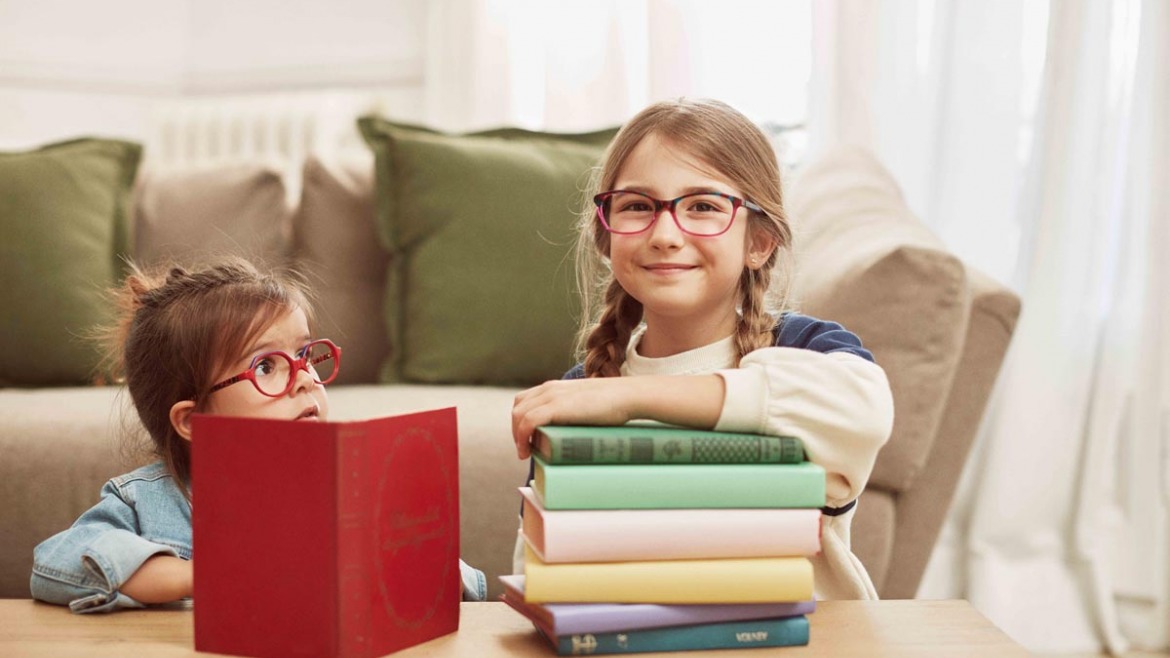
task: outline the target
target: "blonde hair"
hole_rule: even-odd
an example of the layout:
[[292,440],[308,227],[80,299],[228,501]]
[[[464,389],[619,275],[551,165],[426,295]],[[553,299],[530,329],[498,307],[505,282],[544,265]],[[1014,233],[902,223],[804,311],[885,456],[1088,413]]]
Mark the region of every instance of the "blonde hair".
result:
[[121,287],[113,291],[119,311],[117,323],[98,332],[105,348],[104,370],[126,386],[138,416],[151,441],[154,454],[162,460],[185,494],[190,478],[190,444],[177,433],[170,421],[170,408],[179,401],[194,400],[196,411],[203,410],[215,377],[246,352],[246,348],[286,313],[301,308],[312,321],[308,292],[303,280],[294,273],[262,273],[244,259],[231,258],[193,272],[177,266],[161,270],[144,271],[134,264]]
[[762,208],[762,213],[747,210],[750,236],[754,230],[765,233],[777,246],[758,270],[745,266],[738,285],[740,313],[734,337],[736,362],[755,349],[771,345],[775,319],[767,308],[766,298],[770,292],[781,310],[787,305],[791,273],[791,229],[783,207],[780,171],[775,153],[767,137],[751,120],[723,102],[706,99],[681,99],[656,103],[641,111],[622,127],[607,149],[600,167],[593,172],[585,206],[578,223],[577,258],[579,291],[584,304],[577,348],[587,377],[619,375],[630,337],[642,318],[642,305],[627,293],[614,278],[608,262],[610,235],[597,219],[593,195],[612,188],[624,162],[637,145],[651,133],[695,158],[700,166],[732,183],[744,196]]

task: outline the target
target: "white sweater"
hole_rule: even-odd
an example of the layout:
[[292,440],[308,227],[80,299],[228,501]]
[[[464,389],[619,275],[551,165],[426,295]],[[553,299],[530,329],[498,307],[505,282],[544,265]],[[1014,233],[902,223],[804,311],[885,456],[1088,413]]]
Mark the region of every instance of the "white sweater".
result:
[[[716,430],[800,437],[810,460],[826,469],[826,499],[829,507],[840,507],[856,499],[865,487],[880,448],[889,438],[893,421],[893,401],[886,375],[879,366],[860,356],[842,351],[827,353],[794,347],[761,348],[746,355],[736,369],[733,339],[729,337],[705,346],[665,358],[646,358],[636,353],[642,330],[633,334],[621,372],[622,376],[718,374],[725,381],[725,397]],[[856,507],[843,515],[822,517],[822,551],[812,559],[815,576],[815,594],[818,599],[878,599],[869,574],[850,549],[850,526]],[[518,536],[513,564],[515,573],[523,573],[523,540]]]

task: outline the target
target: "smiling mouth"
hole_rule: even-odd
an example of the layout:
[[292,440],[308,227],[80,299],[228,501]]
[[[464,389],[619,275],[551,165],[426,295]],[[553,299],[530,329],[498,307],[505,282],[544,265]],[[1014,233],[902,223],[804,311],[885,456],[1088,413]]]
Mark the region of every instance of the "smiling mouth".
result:
[[645,269],[651,272],[669,274],[693,270],[697,266],[678,264],[658,264],[644,266]]

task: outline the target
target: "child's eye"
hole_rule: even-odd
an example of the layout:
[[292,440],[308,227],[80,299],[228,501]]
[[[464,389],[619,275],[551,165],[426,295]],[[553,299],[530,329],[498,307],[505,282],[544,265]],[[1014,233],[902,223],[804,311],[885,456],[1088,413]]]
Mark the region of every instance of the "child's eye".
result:
[[724,205],[714,198],[700,198],[695,200],[689,205],[688,212],[699,213],[722,213],[727,211]]
[[254,367],[255,374],[261,376],[271,375],[277,368],[275,361],[272,357],[261,357],[256,363]]
[[621,206],[619,210],[621,212],[648,212],[652,211],[652,207],[647,203],[643,201],[632,201]]

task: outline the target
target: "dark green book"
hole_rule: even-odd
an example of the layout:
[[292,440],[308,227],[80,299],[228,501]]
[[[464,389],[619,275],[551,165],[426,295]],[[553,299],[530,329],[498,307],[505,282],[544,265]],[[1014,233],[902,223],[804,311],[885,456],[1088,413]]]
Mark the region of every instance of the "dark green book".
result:
[[616,426],[541,426],[534,433],[533,448],[548,464],[609,464],[642,463],[696,464],[755,463],[798,463],[804,460],[802,443],[798,438],[787,436],[780,437],[743,433],[720,432],[670,426],[630,425]]
[[729,622],[626,631],[622,632],[551,636],[538,626],[538,630],[556,649],[560,656],[626,653],[659,652],[734,648],[774,647],[807,645],[809,641],[809,622],[804,615],[785,618]]

